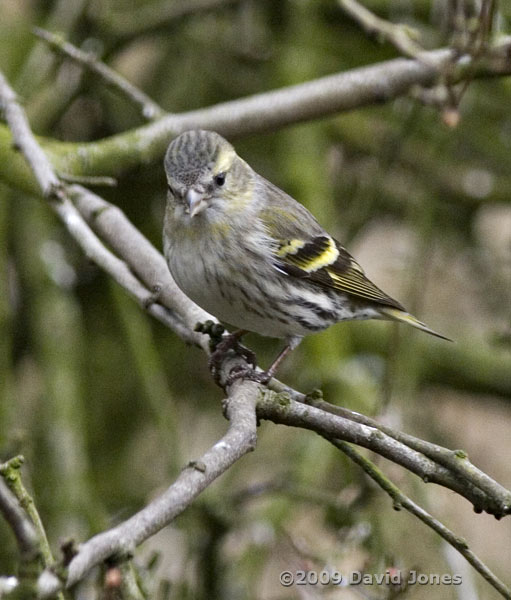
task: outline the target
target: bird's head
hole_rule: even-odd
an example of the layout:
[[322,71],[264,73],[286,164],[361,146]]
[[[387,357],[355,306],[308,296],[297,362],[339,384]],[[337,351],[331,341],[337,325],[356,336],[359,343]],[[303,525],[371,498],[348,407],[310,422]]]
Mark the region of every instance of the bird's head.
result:
[[213,220],[228,212],[238,210],[251,201],[253,182],[252,170],[243,160],[239,158],[231,144],[215,132],[203,130],[191,130],[183,133],[171,142],[166,153],[164,162],[168,185],[168,202],[177,217],[181,217],[188,222],[208,216]]

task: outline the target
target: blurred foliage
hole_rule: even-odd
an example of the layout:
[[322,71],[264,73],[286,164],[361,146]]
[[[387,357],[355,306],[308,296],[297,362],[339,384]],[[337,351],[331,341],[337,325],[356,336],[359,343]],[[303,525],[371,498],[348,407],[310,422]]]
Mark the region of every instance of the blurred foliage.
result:
[[[320,386],[328,400],[383,418],[437,442],[457,446],[469,443],[453,418],[446,425],[433,399],[439,389],[463,412],[464,396],[488,406],[484,427],[475,419],[471,426],[482,433],[469,451],[477,463],[477,452],[492,452],[504,485],[511,485],[511,472],[497,465],[506,458],[510,414],[506,405],[507,439],[492,439],[493,397],[511,400],[511,328],[510,79],[473,81],[461,101],[458,127],[447,127],[438,108],[408,98],[237,141],[237,150],[256,170],[303,202],[358,258],[373,279],[435,328],[457,340],[456,348],[383,323],[344,324],[307,339],[282,367],[280,378],[305,391]],[[82,540],[133,513],[170,482],[188,460],[198,457],[226,429],[220,407],[221,392],[213,384],[203,356],[150,318],[83,255],[43,203],[0,185],[0,461],[25,454],[24,481],[32,490],[57,555],[61,536]],[[93,50],[170,112],[186,111],[395,57],[394,47],[369,38],[330,0],[241,0],[180,16],[164,15],[185,1],[0,0],[0,67],[18,91],[36,133],[63,140],[95,140],[142,124],[134,108],[74,65],[55,56],[30,33],[34,24],[60,32],[76,46]],[[361,473],[318,436],[262,423],[257,451],[234,466],[170,527],[145,544],[135,562],[152,593],[166,589],[170,598],[291,598],[295,592],[278,585],[278,572],[286,568],[382,571],[391,566],[428,572],[453,572],[435,536],[406,515],[394,514],[389,501],[367,483]],[[160,162],[126,172],[115,189],[98,190],[114,204],[159,248],[166,186]],[[490,553],[484,540],[475,544],[497,574],[508,575],[509,524],[493,524],[456,499],[458,510],[445,509],[445,494],[425,488],[391,465],[389,474],[439,516],[455,513],[459,529],[499,544],[507,532],[507,546]],[[367,0],[364,4],[382,17],[416,26],[429,48],[450,42],[445,3],[434,0]],[[15,553],[10,533],[0,521],[0,575],[15,572]],[[264,366],[279,349],[279,342],[247,336]],[[495,20],[500,33],[508,32],[511,9],[501,1]],[[457,598],[455,588],[435,589],[435,598]],[[406,598],[424,598],[431,592],[419,587],[406,591]],[[486,537],[471,522],[484,519]],[[377,598],[390,597],[390,590],[376,589]],[[351,598],[348,591],[338,590],[336,597]],[[484,586],[484,598],[495,597]],[[151,552],[158,558],[147,566]]]

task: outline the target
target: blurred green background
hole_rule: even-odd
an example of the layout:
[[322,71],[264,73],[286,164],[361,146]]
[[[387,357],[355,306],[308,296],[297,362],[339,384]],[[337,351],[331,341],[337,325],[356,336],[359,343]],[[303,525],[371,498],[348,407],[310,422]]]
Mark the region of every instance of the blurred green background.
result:
[[[508,446],[511,438],[511,115],[511,79],[500,78],[472,81],[461,102],[458,126],[449,128],[438,109],[407,98],[235,141],[238,152],[261,174],[299,199],[360,261],[370,278],[432,327],[457,340],[453,345],[389,323],[342,324],[305,340],[281,368],[280,379],[305,392],[320,387],[327,400],[362,412],[437,443],[467,450],[472,461],[505,486],[511,487]],[[0,462],[20,453],[26,458],[22,477],[34,496],[56,554],[63,537],[83,540],[130,515],[167,486],[188,461],[199,457],[227,428],[220,408],[221,392],[212,382],[204,356],[143,312],[114,282],[87,260],[45,203],[0,184]],[[181,16],[171,13],[187,3],[157,0],[0,0],[0,68],[18,93],[36,134],[66,141],[93,141],[144,123],[133,107],[77,66],[52,54],[30,31],[36,25],[61,33],[80,48],[94,51],[171,113],[185,111],[397,57],[393,47],[368,38],[331,0],[248,0],[217,2],[216,8]],[[257,451],[242,459],[169,527],[143,545],[135,559],[148,589],[163,598],[302,598],[278,584],[278,572],[289,569],[383,572],[391,566],[431,573],[463,573],[464,586],[413,587],[402,594],[408,598],[498,598],[495,592],[426,528],[407,514],[393,512],[390,500],[322,439],[312,433],[261,423]],[[501,578],[509,577],[511,522],[473,513],[467,502],[444,490],[426,486],[400,468],[374,458],[403,489],[462,536]],[[160,160],[123,173],[116,188],[95,190],[119,207],[159,249],[166,187]],[[440,47],[452,40],[446,17],[447,1],[369,0],[363,3],[382,17],[417,27],[427,48]],[[16,552],[10,532],[0,520],[0,575],[15,572]],[[246,340],[264,366],[270,362],[281,343],[251,335]],[[306,588],[303,597],[357,598],[357,590]],[[497,30],[510,32],[511,5],[502,1],[497,10]],[[391,598],[393,591],[380,587],[365,591],[375,598]]]

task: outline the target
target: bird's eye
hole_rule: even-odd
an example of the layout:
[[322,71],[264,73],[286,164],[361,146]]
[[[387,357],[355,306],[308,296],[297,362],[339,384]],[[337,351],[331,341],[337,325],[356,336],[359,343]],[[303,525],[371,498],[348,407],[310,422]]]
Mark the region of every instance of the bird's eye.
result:
[[226,175],[227,174],[223,172],[214,176],[214,180],[215,184],[219,186],[223,186],[225,182]]

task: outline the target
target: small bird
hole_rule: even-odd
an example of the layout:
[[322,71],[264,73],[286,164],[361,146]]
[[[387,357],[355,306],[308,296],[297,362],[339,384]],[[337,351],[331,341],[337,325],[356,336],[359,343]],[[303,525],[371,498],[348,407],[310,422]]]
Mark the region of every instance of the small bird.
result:
[[285,338],[286,346],[266,372],[266,380],[273,376],[281,361],[306,335],[323,330],[339,321],[374,319],[401,321],[442,339],[449,339],[432,330],[406,311],[402,305],[382,291],[366,277],[362,268],[340,244],[326,232],[310,212],[290,196],[255,172],[235,151],[232,145],[214,131],[189,130],[176,137],[169,145],[164,162],[168,185],[168,192],[163,234],[164,253],[171,273],[178,285],[189,298],[223,322],[241,329],[233,335],[236,340],[249,331],[265,336]]

